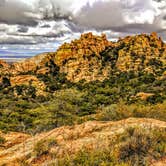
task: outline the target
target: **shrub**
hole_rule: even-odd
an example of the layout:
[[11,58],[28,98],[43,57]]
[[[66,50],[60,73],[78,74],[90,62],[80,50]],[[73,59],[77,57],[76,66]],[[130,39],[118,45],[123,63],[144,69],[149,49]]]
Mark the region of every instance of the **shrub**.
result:
[[36,157],[39,157],[45,154],[49,154],[49,150],[52,149],[50,148],[57,145],[57,143],[55,139],[47,139],[49,140],[44,139],[39,141],[35,144],[35,145],[33,149],[33,151]]
[[0,145],[3,145],[6,141],[6,139],[4,137],[0,136]]
[[166,155],[166,136],[165,134],[166,130],[164,129],[157,131],[159,130],[154,130],[139,128],[129,128],[124,134],[120,136],[119,143],[120,141],[118,152],[119,150],[118,159],[121,161],[126,162],[130,162],[132,166],[133,165],[136,164],[136,165],[145,166],[153,159],[158,159]]
[[144,105],[140,103],[141,104],[134,104],[128,105],[123,102],[119,102],[118,104],[113,104],[106,107],[101,107],[97,113],[98,113],[96,120],[103,121],[112,121],[119,120],[131,117],[136,117],[143,118],[141,117],[147,118],[151,118],[166,121],[166,102],[161,103],[154,105]]
[[[110,150],[102,149],[103,150],[98,149],[94,151],[83,150],[77,153],[77,154],[70,157],[69,156],[64,158],[64,159],[58,161],[57,165],[60,166],[112,166],[117,165],[114,160],[114,158],[111,153]],[[128,165],[123,165],[118,164],[118,166],[126,166]]]

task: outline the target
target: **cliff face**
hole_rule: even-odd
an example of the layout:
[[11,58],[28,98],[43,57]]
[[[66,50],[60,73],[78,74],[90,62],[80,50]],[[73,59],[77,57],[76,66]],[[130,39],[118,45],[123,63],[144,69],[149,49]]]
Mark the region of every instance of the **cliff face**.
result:
[[2,75],[5,74],[7,73],[5,72],[7,72],[9,67],[11,66],[2,60],[0,60],[0,83],[2,80]]
[[60,72],[66,73],[67,75],[67,79],[73,82],[77,82],[83,79],[87,81],[103,80],[104,79],[108,76],[110,67],[102,64],[102,56],[99,54],[103,51],[107,48],[107,47],[115,45],[111,42],[109,42],[104,34],[100,37],[101,36],[95,36],[91,33],[81,35],[80,39],[76,40],[73,41],[69,44],[66,43],[62,45],[52,57],[53,57],[55,64],[59,66],[60,68]]
[[[45,86],[44,82],[40,81],[36,76],[30,75],[20,75],[16,76],[10,77],[10,82],[12,87],[24,85],[27,86],[31,86],[35,87],[37,91],[36,95],[38,96],[41,95],[45,95],[44,91],[45,91],[46,86]],[[18,97],[16,92],[15,95],[16,96]]]
[[[139,71],[156,74],[162,70],[165,70],[166,64],[166,46],[162,40],[158,37],[156,33],[153,33],[150,35],[143,34],[134,36],[129,36],[114,43],[107,40],[105,35],[99,36],[95,36],[91,33],[81,35],[80,39],[75,40],[70,43],[65,43],[55,52],[42,54],[26,60],[21,62],[15,63],[10,65],[0,60],[0,71],[1,79],[7,76],[13,80],[15,80],[14,78],[18,76],[22,78],[26,82],[26,77],[28,82],[31,79],[22,75],[28,75],[31,77],[32,74],[36,78],[32,80],[38,80],[37,75],[46,75],[55,74],[51,67],[58,67],[60,73],[65,73],[68,80],[72,82],[77,82],[81,80],[85,80],[87,82],[98,80],[102,81],[106,78],[113,72],[125,72],[132,71],[137,72]],[[38,81],[36,81],[35,85],[38,85]],[[14,85],[17,85],[16,80]],[[163,76],[165,75],[163,72]]]
[[[48,54],[46,52],[45,54],[41,54],[26,60],[14,63],[10,65],[2,61],[2,63],[0,60],[0,64],[2,64],[0,70],[0,84],[4,85],[3,80],[3,78],[8,78],[12,87],[25,85],[26,86],[31,86],[35,87],[37,96],[41,95],[45,95],[45,87],[46,89],[45,83],[37,78],[37,74],[41,74],[41,70],[42,72],[42,74],[45,74],[50,70],[45,67],[45,61],[47,58]],[[14,92],[15,96],[18,96],[18,94]]]

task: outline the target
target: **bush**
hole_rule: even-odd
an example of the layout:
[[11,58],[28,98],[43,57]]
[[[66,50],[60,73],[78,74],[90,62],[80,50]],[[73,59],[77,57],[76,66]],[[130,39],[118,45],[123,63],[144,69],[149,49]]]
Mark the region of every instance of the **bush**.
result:
[[113,159],[115,159],[113,155],[112,155],[110,150],[105,149],[99,150],[101,149],[98,149],[94,151],[83,150],[77,153],[77,154],[70,157],[65,157],[64,159],[60,160],[58,160],[57,165],[60,166],[116,166],[129,166],[126,164],[122,163],[118,163],[118,162]]
[[6,141],[6,139],[4,137],[0,136],[0,145],[3,145]]
[[166,121],[166,102],[161,103],[154,105],[144,105],[140,103],[141,104],[134,104],[128,105],[123,102],[119,102],[118,104],[113,104],[109,106],[105,107],[103,107],[99,108],[99,111],[97,111],[97,116],[96,120],[103,121],[114,121],[123,119],[131,117],[142,118],[142,117],[147,118],[151,118],[160,120],[165,121]]
[[49,154],[49,150],[52,149],[50,148],[57,145],[57,143],[55,139],[50,139],[46,140],[48,139],[45,139],[38,141],[35,145],[33,149],[33,151],[36,157],[39,157],[46,154]]
[[165,129],[161,130],[149,130],[141,128],[130,128],[121,136],[120,137],[119,142],[120,142],[118,151],[119,151],[118,157],[120,160],[121,161],[125,162],[129,162],[132,164],[130,165],[135,165],[146,166],[150,161],[154,159],[158,159],[166,155],[166,134],[165,136],[166,131]]

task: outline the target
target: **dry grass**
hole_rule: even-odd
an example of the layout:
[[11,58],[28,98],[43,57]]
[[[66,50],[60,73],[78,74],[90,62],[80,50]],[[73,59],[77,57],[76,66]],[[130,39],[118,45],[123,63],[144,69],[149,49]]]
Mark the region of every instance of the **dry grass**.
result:
[[[142,127],[146,129],[156,128],[159,129],[166,128],[166,122],[150,119],[139,119],[132,118],[128,119],[115,122],[87,122],[83,124],[70,127],[68,126],[55,129],[49,132],[43,133],[35,136],[28,139],[24,142],[20,144],[14,146],[0,152],[0,164],[8,163],[10,164],[14,162],[19,160],[33,164],[37,164],[41,165],[48,160],[50,161],[50,157],[57,158],[62,158],[67,155],[71,156],[77,154],[80,150],[85,149],[92,151],[97,148],[97,149],[101,149],[101,148],[109,145],[112,141],[117,139],[117,135],[124,133],[125,130],[131,127]],[[51,147],[49,143],[50,138],[56,140],[56,145],[51,143]],[[37,152],[36,154],[33,152]]]

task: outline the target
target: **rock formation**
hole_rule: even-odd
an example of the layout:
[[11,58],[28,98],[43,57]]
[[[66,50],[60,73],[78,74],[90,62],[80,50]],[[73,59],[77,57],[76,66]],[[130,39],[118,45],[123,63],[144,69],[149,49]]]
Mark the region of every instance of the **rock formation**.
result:
[[[132,71],[136,72],[140,71],[154,74],[163,70],[166,66],[166,44],[159,38],[155,32],[150,35],[144,34],[133,36],[128,36],[123,39],[120,39],[116,42],[111,42],[107,40],[104,34],[100,36],[96,36],[91,33],[81,35],[80,39],[75,40],[70,43],[65,43],[55,52],[42,54],[26,60],[19,62],[14,63],[10,65],[0,60],[0,81],[5,76],[9,77],[9,79],[14,80],[14,78],[22,77],[22,80],[29,82],[32,75],[36,81],[35,85],[38,85],[38,81],[37,75],[48,75],[52,72],[52,67],[58,66],[60,73],[65,73],[67,79],[72,82],[77,82],[81,80],[85,80],[87,82],[99,80],[102,81],[110,75],[113,71],[120,72],[127,72]],[[165,75],[163,73],[163,78]],[[27,75],[26,77],[22,75]]]

